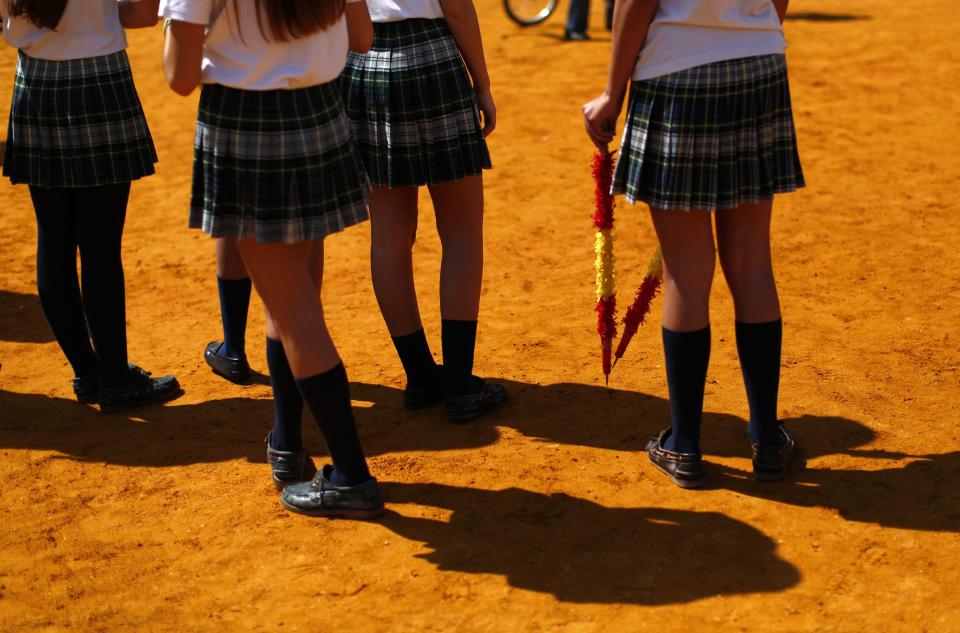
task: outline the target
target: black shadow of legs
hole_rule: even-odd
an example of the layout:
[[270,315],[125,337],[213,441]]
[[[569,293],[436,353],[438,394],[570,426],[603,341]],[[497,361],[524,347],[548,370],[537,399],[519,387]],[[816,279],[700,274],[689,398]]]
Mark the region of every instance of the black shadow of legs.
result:
[[504,490],[478,490],[431,484],[385,484],[383,490],[392,504],[408,503],[435,507],[451,512],[449,521],[406,516],[391,511],[382,523],[403,538],[422,542],[433,551],[421,556],[443,570],[505,576],[511,586],[554,595],[559,600],[578,603],[625,603],[655,605],[686,602],[717,595],[782,591],[799,583],[799,570],[777,556],[775,542],[755,528],[719,513],[645,508],[610,508],[563,494],[544,495],[512,487]]

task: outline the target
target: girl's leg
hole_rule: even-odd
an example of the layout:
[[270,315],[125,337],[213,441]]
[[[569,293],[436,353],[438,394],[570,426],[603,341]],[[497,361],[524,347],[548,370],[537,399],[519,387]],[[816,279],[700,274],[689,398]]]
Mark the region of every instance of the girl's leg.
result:
[[412,264],[412,249],[415,241],[418,221],[417,187],[390,190],[386,187],[375,187],[370,195],[371,235],[371,270],[376,297],[407,377],[408,390],[435,385],[439,382],[439,371],[428,345],[423,329],[418,306]]
[[684,453],[699,453],[699,440],[705,382],[710,353],[709,300],[716,258],[710,214],[700,211],[668,211],[651,209],[651,214],[663,253],[664,273],[663,341],[673,429],[663,445],[667,450]]
[[127,353],[124,273],[121,254],[123,230],[131,183],[122,184],[79,189],[74,193],[74,203],[78,210],[77,233],[81,259],[83,302],[92,340],[100,361],[101,383],[104,387],[123,387],[131,382]]
[[443,325],[442,337],[445,379],[448,397],[477,392],[480,388],[472,374],[483,269],[483,185],[481,176],[469,176],[459,181],[432,185],[429,189],[435,206],[437,226],[443,249],[441,268],[440,290]]
[[770,232],[772,199],[756,204],[746,204],[732,210],[718,213],[716,218],[717,236],[721,265],[735,304],[737,345],[750,408],[750,420],[748,432],[752,442],[762,446],[779,446],[785,441],[777,423],[777,407],[782,337],[782,326],[778,296],[772,268],[770,245]]
[[38,222],[37,278],[38,294],[46,317],[53,333],[77,377],[86,378],[99,373],[99,362],[90,342],[77,273],[77,238],[76,234],[77,212],[71,197],[72,192],[30,186],[30,192]]
[[245,359],[245,336],[251,289],[251,283],[234,238],[216,238],[216,256],[217,278],[224,338],[215,353],[230,359]]
[[[352,413],[347,376],[325,324],[318,285],[310,271],[311,243],[307,242],[293,245],[277,244],[260,244],[252,240],[240,240],[238,244],[243,260],[260,295],[268,309],[274,333],[278,335],[297,386],[325,438],[334,466],[330,479],[336,485],[356,485],[370,478]],[[322,249],[322,244],[315,243],[314,248]]]

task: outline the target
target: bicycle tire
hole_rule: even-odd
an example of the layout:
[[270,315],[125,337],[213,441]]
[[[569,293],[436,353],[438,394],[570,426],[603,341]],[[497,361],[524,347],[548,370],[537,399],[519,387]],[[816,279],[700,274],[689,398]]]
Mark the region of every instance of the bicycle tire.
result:
[[545,21],[556,11],[559,0],[544,0],[543,9],[532,15],[522,12],[511,6],[511,2],[515,2],[518,0],[503,0],[504,9],[508,17],[517,24],[522,27],[534,26]]

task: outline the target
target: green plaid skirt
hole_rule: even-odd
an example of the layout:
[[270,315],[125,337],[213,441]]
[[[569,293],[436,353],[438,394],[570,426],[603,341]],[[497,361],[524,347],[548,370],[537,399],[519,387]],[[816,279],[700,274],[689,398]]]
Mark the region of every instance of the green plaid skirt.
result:
[[340,80],[346,108],[368,174],[374,186],[407,187],[459,180],[466,176],[476,175],[491,167],[490,155],[482,133],[474,91],[458,48],[444,19],[408,19],[386,23],[375,23],[373,47],[365,54],[350,53]]
[[292,90],[249,91],[212,84],[202,86],[195,140],[194,172],[189,227],[199,228],[214,237],[253,238],[262,243],[317,240],[365,220],[369,183],[351,134],[335,81],[322,85]]
[[654,208],[684,210],[720,210],[771,198],[774,194],[793,191],[805,185],[798,154],[784,55],[767,55],[710,63],[649,80],[636,81],[632,84],[626,123],[612,187],[613,194],[623,193],[631,203],[642,200]]
[[100,186],[128,182],[153,173],[157,155],[133,81],[126,53],[122,51],[104,56],[62,61],[34,59],[20,51],[17,64],[2,173],[15,184],[21,183],[48,188],[61,187],[71,188]]

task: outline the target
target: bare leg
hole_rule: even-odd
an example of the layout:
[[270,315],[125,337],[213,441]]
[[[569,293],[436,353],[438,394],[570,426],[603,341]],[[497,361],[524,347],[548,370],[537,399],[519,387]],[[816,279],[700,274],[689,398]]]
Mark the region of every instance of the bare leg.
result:
[[415,288],[412,264],[412,249],[415,241],[417,228],[417,188],[406,188],[391,190],[385,187],[375,187],[370,195],[371,235],[371,268],[374,290],[383,316],[392,337],[404,336],[422,329]]
[[248,274],[242,259],[237,245],[237,241],[233,238],[215,238],[216,258],[216,263],[217,273],[220,278],[229,280],[244,279],[248,278]]
[[483,218],[484,206],[482,176],[469,176],[459,181],[433,185],[429,187],[436,211],[437,226],[443,249],[440,286],[442,318],[450,320],[477,321],[483,272]]

